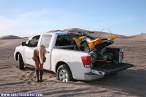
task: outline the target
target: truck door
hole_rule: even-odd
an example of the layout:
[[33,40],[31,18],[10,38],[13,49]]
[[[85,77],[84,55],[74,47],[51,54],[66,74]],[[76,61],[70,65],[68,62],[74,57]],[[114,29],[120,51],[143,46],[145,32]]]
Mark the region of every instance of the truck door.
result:
[[33,57],[34,49],[37,47],[40,36],[41,35],[37,35],[33,37],[27,41],[25,49],[25,59],[26,63],[31,65],[35,65],[35,63],[32,58]]
[[50,48],[50,43],[52,36],[53,35],[43,34],[41,38],[39,46],[40,45],[44,45],[45,46],[47,51],[45,55],[46,59],[45,63],[44,64],[43,68],[47,70],[51,70],[51,48],[50,50],[51,46]]

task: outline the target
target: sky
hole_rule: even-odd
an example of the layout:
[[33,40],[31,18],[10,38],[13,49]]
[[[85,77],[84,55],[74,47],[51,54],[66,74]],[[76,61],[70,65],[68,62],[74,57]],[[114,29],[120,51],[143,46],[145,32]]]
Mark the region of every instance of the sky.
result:
[[141,33],[146,33],[146,0],[0,0],[0,36],[9,35],[30,36],[37,33],[46,32],[50,30],[58,29],[73,28],[80,28],[90,30],[103,31],[107,31],[111,33],[125,35],[133,35]]

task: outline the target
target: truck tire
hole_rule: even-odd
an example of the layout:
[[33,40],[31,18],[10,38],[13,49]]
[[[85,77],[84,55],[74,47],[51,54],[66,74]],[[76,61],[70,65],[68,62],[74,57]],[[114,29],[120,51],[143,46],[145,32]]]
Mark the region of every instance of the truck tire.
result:
[[17,66],[20,70],[24,70],[24,62],[22,57],[21,54],[18,54]]
[[59,80],[63,82],[67,82],[73,80],[72,75],[72,74],[69,68],[66,64],[63,64],[59,66],[57,70],[57,77],[56,75],[57,79],[58,80]]

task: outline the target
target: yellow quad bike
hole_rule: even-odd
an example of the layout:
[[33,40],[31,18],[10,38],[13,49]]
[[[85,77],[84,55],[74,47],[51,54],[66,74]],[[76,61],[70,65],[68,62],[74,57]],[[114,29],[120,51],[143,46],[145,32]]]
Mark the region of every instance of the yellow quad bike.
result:
[[104,47],[110,44],[112,44],[115,39],[119,37],[115,35],[111,35],[111,36],[105,39],[98,38],[98,37],[94,39],[90,39],[86,36],[82,36],[77,38],[73,38],[73,39],[75,42],[77,46],[80,50],[83,50],[83,48],[86,52],[87,49],[92,50],[93,50],[97,47],[95,46],[102,45]]

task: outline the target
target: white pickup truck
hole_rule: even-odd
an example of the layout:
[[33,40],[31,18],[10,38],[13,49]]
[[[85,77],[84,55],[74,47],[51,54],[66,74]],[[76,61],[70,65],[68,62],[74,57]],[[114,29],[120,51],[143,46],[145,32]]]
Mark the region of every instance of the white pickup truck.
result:
[[[25,66],[23,65],[27,64],[32,65],[34,66],[35,64],[32,58],[33,56],[34,49],[41,45],[44,45],[46,48],[47,52],[45,56],[46,56],[46,60],[44,64],[44,69],[51,71],[52,71],[57,74],[57,79],[61,81],[66,82],[74,79],[79,80],[93,80],[104,77],[105,75],[112,74],[116,73],[122,70],[124,70],[132,66],[132,65],[124,63],[122,63],[122,50],[119,48],[115,48],[109,49],[108,47],[108,51],[112,52],[114,55],[113,59],[114,61],[116,60],[118,61],[114,63],[109,61],[97,60],[97,61],[93,63],[91,54],[89,54],[89,52],[77,50],[74,44],[71,43],[73,37],[76,37],[80,35],[78,35],[73,33],[73,34],[62,32],[57,31],[59,32],[55,32],[43,33],[44,34],[34,36],[29,38],[26,42],[22,42],[22,45],[16,47],[14,54],[14,57],[18,64],[19,69],[24,69]],[[113,53],[117,52],[116,53],[116,54]]]

